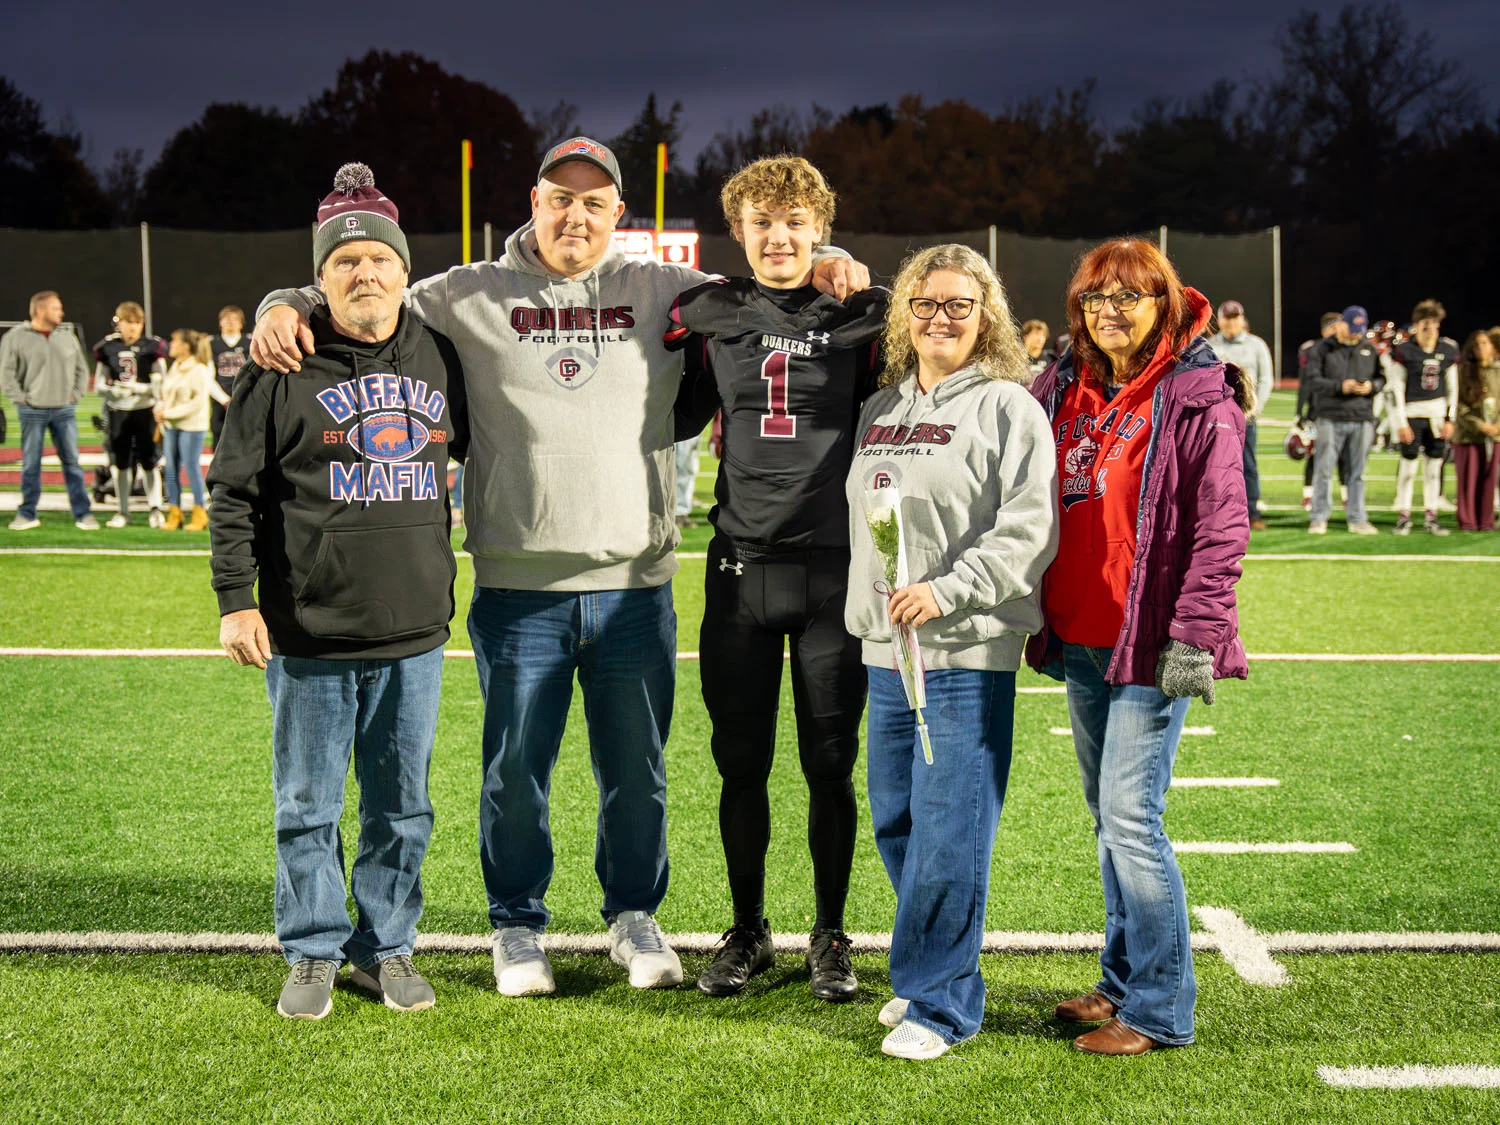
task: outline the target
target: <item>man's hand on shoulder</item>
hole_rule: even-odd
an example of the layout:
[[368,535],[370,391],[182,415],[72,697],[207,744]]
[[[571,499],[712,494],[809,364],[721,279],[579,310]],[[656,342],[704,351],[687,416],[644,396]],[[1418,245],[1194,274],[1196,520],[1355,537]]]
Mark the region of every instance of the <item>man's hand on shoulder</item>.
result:
[[312,330],[309,321],[289,305],[277,305],[267,310],[256,323],[251,339],[250,352],[252,360],[263,368],[284,373],[299,371],[303,355],[315,352]]
[[821,259],[814,264],[812,282],[819,291],[833,296],[841,302],[852,294],[870,288],[870,272],[864,264],[847,257]]
[[224,614],[221,618],[220,641],[226,652],[236,663],[243,666],[253,665],[264,670],[271,655],[268,631],[258,607]]

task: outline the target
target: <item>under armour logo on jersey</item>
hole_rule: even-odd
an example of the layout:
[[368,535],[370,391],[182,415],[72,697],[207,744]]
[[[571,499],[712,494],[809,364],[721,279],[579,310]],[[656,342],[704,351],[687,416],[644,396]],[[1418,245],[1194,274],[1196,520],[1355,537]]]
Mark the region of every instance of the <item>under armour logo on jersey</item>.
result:
[[719,570],[722,572],[731,572],[738,576],[742,575],[744,563],[740,562],[731,562],[726,558],[720,560]]
[[831,338],[831,334],[827,332],[822,332],[808,331],[807,336],[810,341],[824,344],[828,344]]

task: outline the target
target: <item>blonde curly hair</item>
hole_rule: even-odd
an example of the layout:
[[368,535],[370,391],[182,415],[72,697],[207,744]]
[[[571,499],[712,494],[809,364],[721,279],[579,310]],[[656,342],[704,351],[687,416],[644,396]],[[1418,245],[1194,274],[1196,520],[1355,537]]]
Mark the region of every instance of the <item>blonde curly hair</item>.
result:
[[1020,335],[1002,283],[986,259],[971,248],[960,244],[943,244],[919,251],[904,262],[894,282],[884,332],[885,366],[880,385],[894,385],[915,370],[918,362],[911,336],[912,315],[908,301],[920,295],[923,284],[932,273],[945,270],[968,275],[979,295],[980,329],[969,360],[985,377],[1028,385],[1032,378]]
[[728,179],[721,190],[721,203],[727,225],[739,241],[743,242],[743,235],[736,229],[742,218],[744,204],[751,203],[769,209],[804,207],[812,213],[822,228],[822,239],[825,244],[830,236],[836,208],[836,197],[820,171],[804,157],[785,154],[757,160],[743,167]]

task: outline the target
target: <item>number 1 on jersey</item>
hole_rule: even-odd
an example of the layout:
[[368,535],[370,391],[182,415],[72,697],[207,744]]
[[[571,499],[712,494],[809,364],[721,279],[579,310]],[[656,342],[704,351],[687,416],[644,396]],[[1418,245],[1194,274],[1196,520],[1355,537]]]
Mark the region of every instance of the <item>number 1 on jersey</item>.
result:
[[789,352],[773,351],[762,364],[761,378],[768,381],[768,413],[762,415],[760,431],[762,438],[795,438],[797,417],[788,413]]

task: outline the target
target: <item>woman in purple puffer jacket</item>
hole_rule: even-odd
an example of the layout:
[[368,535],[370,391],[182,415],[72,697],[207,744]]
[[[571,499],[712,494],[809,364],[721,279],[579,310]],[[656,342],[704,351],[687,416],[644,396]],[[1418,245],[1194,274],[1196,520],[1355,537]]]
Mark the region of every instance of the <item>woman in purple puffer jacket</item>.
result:
[[1045,629],[1027,645],[1031,665],[1066,681],[1075,748],[1098,843],[1106,916],[1102,978],[1091,993],[1056,1006],[1059,1019],[1104,1025],[1075,1039],[1075,1047],[1096,1054],[1129,1055],[1193,1042],[1195,993],[1184,882],[1161,822],[1175,754],[1191,696],[1213,703],[1215,679],[1247,676],[1233,593],[1249,534],[1242,461],[1246,412],[1253,395],[1234,366],[1221,363],[1201,337],[1211,315],[1207,298],[1184,285],[1156,246],[1137,239],[1105,243],[1085,256],[1069,287],[1068,304],[1073,345],[1031,388],[1052,423],[1059,468],[1060,548],[1044,582]]

